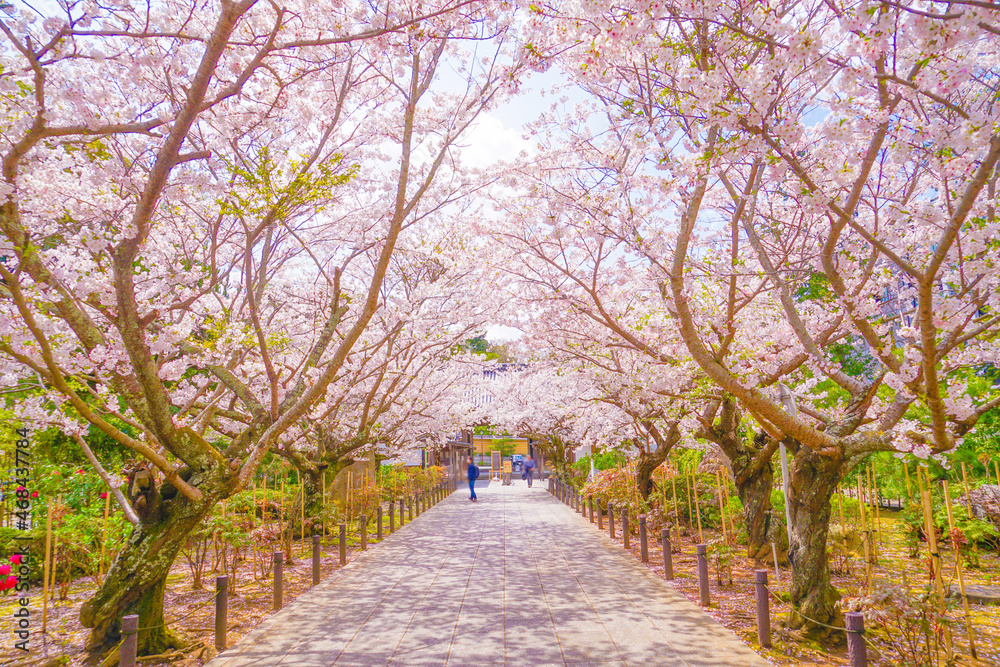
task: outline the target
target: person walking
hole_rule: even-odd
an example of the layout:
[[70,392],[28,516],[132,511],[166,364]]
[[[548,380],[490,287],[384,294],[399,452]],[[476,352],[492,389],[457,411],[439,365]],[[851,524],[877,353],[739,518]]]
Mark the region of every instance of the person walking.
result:
[[477,503],[477,497],[475,491],[475,482],[479,476],[479,468],[475,465],[471,456],[468,459],[468,470],[467,474],[470,491],[470,500]]
[[532,484],[533,471],[535,467],[535,464],[532,457],[529,455],[528,459],[524,464],[524,475],[527,482],[528,487],[531,488]]

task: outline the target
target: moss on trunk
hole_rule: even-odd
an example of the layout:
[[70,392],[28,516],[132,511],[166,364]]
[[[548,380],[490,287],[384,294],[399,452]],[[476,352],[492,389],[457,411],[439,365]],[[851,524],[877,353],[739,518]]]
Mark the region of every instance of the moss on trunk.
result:
[[827,543],[832,495],[841,477],[843,461],[819,455],[803,445],[796,451],[791,463],[790,476],[789,511],[791,519],[789,557],[792,568],[791,599],[793,610],[788,623],[789,627],[804,637],[837,643],[843,641],[844,635],[828,626],[843,626],[843,617],[835,605],[841,596],[830,582]]

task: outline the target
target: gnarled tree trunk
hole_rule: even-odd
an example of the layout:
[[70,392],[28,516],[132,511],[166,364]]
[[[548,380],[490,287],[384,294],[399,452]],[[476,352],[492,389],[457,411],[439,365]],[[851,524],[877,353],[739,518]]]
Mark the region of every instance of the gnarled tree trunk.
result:
[[670,422],[666,433],[662,433],[653,423],[647,421],[642,423],[657,445],[656,450],[650,451],[641,450],[636,462],[635,477],[637,486],[643,499],[647,499],[653,489],[652,475],[656,468],[666,460],[673,447],[680,441],[681,437],[677,422]]
[[778,443],[764,433],[757,433],[749,443],[740,433],[741,410],[735,399],[727,395],[716,408],[705,415],[705,422],[715,417],[715,411],[722,409],[717,422],[705,423],[697,435],[715,443],[730,460],[737,492],[743,505],[748,537],[748,557],[762,559],[770,557],[770,543],[774,542],[778,547],[782,545],[781,522],[774,520],[770,498],[774,475],[772,459]]
[[750,558],[765,560],[771,557],[771,543],[775,544],[778,550],[783,551],[781,521],[775,519],[771,499],[771,493],[774,476],[773,466],[769,459],[754,470],[756,459],[751,455],[744,455],[732,459],[734,473],[736,480],[736,489],[743,506],[748,539],[747,553]]
[[793,608],[788,624],[791,629],[799,631],[803,636],[837,642],[843,641],[843,634],[823,626],[843,626],[842,617],[834,605],[841,597],[830,581],[827,543],[832,495],[842,476],[844,461],[817,454],[807,447],[799,446],[791,463],[788,501],[791,524],[789,534],[789,558],[792,568],[791,600]]
[[133,502],[141,521],[112,565],[99,590],[81,606],[80,617],[82,626],[92,629],[84,647],[93,654],[111,649],[120,638],[122,616],[134,614],[139,616],[138,650],[140,655],[158,654],[180,646],[179,640],[165,624],[163,604],[167,576],[176,558],[193,531],[205,518],[221,496],[212,497],[202,489],[206,499],[196,505],[180,494],[164,499],[156,488],[148,487],[140,494],[133,497]]

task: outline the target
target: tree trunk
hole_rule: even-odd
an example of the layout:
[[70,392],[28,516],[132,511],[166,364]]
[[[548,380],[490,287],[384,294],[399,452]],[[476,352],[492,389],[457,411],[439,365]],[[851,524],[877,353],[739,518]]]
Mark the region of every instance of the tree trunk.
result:
[[649,453],[640,453],[636,460],[635,477],[639,492],[645,501],[653,491],[654,484],[652,475],[656,468],[666,460],[670,451],[670,447],[665,448],[659,448]]
[[787,625],[805,637],[837,643],[843,640],[843,633],[823,626],[843,626],[842,616],[834,605],[841,597],[830,581],[827,543],[832,495],[841,477],[843,461],[818,455],[808,448],[801,445],[793,458],[790,473],[789,513],[791,518],[789,557],[792,569],[791,599],[793,610]]
[[207,499],[196,507],[180,494],[166,502],[157,502],[156,511],[140,514],[142,521],[134,530],[127,543],[112,565],[99,590],[81,606],[80,623],[91,630],[85,645],[87,651],[104,653],[120,639],[121,617],[131,614],[139,615],[138,655],[155,655],[180,646],[179,639],[164,625],[163,608],[166,579],[172,565],[191,534],[203,521],[216,501]]
[[643,425],[656,444],[656,449],[648,453],[640,449],[640,453],[637,459],[635,478],[640,493],[644,501],[653,492],[653,485],[652,475],[656,468],[666,460],[672,449],[681,439],[681,434],[677,422],[668,422],[665,434],[651,421],[643,421]]
[[744,481],[740,476],[740,469],[737,460],[733,460],[734,470],[737,480],[736,489],[743,506],[748,539],[747,557],[763,560],[771,558],[771,543],[773,542],[779,551],[785,551],[787,547],[782,541],[781,520],[774,520],[771,502],[771,490],[773,482],[773,468],[769,462],[754,474],[749,476]]
[[772,459],[778,443],[762,432],[758,432],[748,443],[740,433],[741,411],[735,399],[727,396],[718,407],[722,409],[718,422],[702,428],[697,434],[718,446],[730,462],[738,495],[743,505],[748,537],[748,557],[762,559],[771,557],[770,543],[774,542],[779,551],[787,549],[787,538],[783,539],[780,520],[774,520],[770,497],[774,474]]

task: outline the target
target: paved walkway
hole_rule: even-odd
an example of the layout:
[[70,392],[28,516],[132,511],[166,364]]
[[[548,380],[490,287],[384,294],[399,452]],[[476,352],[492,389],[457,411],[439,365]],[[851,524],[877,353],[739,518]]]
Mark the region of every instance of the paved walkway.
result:
[[209,667],[371,665],[433,666],[498,665],[672,665],[754,667],[768,664],[740,640],[552,496],[538,482],[531,490],[519,479],[509,488],[495,484],[478,491],[479,503],[468,502],[466,490],[460,490],[353,561],[316,588],[304,594],[212,661]]

